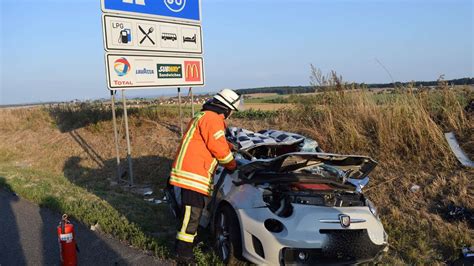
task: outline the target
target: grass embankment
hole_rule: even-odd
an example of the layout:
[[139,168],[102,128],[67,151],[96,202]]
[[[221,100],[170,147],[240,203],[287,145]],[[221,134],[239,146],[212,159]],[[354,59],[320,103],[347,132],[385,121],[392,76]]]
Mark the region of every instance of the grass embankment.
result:
[[[453,91],[445,88],[434,92],[396,91],[389,95],[379,95],[363,91],[341,91],[301,97],[291,109],[272,111],[248,111],[236,114],[230,124],[254,130],[272,128],[302,133],[319,141],[324,150],[332,152],[370,155],[380,163],[372,177],[367,193],[377,204],[389,237],[391,251],[383,260],[388,263],[442,263],[454,258],[462,245],[471,243],[474,238],[473,229],[463,221],[447,222],[443,217],[447,205],[452,203],[474,209],[472,182],[473,172],[460,168],[442,136],[444,131],[453,130],[466,143],[473,140],[473,120],[461,110],[466,100],[473,97],[472,91]],[[165,206],[149,204],[140,198],[109,184],[115,173],[114,146],[110,110],[107,105],[64,105],[51,108],[6,110],[0,110],[0,171],[1,181],[22,196],[38,203],[69,214],[87,225],[99,224],[103,232],[111,234],[140,248],[152,250],[159,257],[170,257],[168,251],[172,243],[175,223]],[[129,109],[131,134],[133,149],[135,181],[140,184],[153,184],[156,194],[163,187],[179,140],[179,126],[176,108],[149,106]],[[196,250],[201,262],[206,263],[211,259],[210,255]],[[124,133],[120,131],[121,156],[125,154]],[[414,184],[421,185],[420,191],[413,193],[408,189]],[[189,107],[184,113],[186,123],[190,116]],[[123,125],[123,118],[118,116],[119,125]]]

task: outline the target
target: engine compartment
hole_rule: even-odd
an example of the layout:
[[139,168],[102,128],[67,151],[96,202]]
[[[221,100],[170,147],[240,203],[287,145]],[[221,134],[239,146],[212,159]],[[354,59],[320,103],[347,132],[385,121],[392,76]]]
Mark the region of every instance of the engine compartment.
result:
[[349,191],[334,189],[325,184],[312,184],[288,183],[286,184],[273,184],[259,185],[258,187],[263,191],[262,196],[264,201],[272,212],[281,217],[289,217],[293,212],[293,204],[298,204],[329,207],[341,207],[364,206],[366,205],[366,200],[363,194]]

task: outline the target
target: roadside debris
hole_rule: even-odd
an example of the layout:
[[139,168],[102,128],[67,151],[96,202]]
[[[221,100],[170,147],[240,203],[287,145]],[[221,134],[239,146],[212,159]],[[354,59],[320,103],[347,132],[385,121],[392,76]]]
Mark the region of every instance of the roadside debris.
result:
[[144,196],[148,196],[153,194],[153,191],[149,190],[151,191],[147,191],[143,193]]
[[149,185],[145,185],[143,186],[130,188],[132,189],[130,191],[135,194],[142,196],[151,196],[153,194],[153,190],[151,186]]
[[470,104],[467,104],[465,108],[464,108],[467,113],[474,113],[474,99],[471,99],[469,103]]
[[155,204],[159,204],[163,203],[163,200],[152,198],[145,198],[144,200],[150,203]]
[[460,258],[449,264],[454,266],[469,265],[474,265],[474,247],[463,247],[461,253]]
[[474,259],[474,246],[470,247],[464,247],[462,250],[463,256],[466,257],[473,257]]
[[470,160],[466,154],[464,152],[459,145],[453,132],[447,132],[449,133],[445,133],[445,137],[452,151],[455,155],[456,157],[463,166],[474,168],[474,162]]
[[448,221],[467,221],[470,227],[474,227],[474,215],[473,211],[461,206],[458,206],[451,204],[447,206],[447,210],[446,217]]
[[91,225],[90,228],[91,231],[100,231],[100,226],[98,222],[94,225]]
[[420,186],[415,184],[416,185],[412,185],[412,188],[411,186],[410,191],[414,193],[420,190]]

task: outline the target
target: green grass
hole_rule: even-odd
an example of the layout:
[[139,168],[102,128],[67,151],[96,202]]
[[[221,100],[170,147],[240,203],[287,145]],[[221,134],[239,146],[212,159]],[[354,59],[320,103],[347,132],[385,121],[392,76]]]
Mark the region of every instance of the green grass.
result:
[[278,99],[283,99],[286,97],[278,95],[272,95],[274,94],[266,96],[261,97],[257,97],[245,98],[244,102],[247,103],[253,103],[251,104],[258,103],[275,103],[272,101],[278,101]]

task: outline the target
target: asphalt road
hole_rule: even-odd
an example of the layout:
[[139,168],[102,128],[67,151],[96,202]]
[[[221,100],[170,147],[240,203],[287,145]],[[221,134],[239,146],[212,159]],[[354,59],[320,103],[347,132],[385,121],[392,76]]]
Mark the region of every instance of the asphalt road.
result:
[[[22,199],[5,190],[0,187],[0,266],[13,265],[60,265],[59,250],[56,229],[61,215]],[[78,260],[78,265],[154,265],[173,264],[169,261],[161,261],[136,249],[130,247],[112,238],[96,233],[85,226],[72,221],[75,226],[77,243],[79,247]]]

